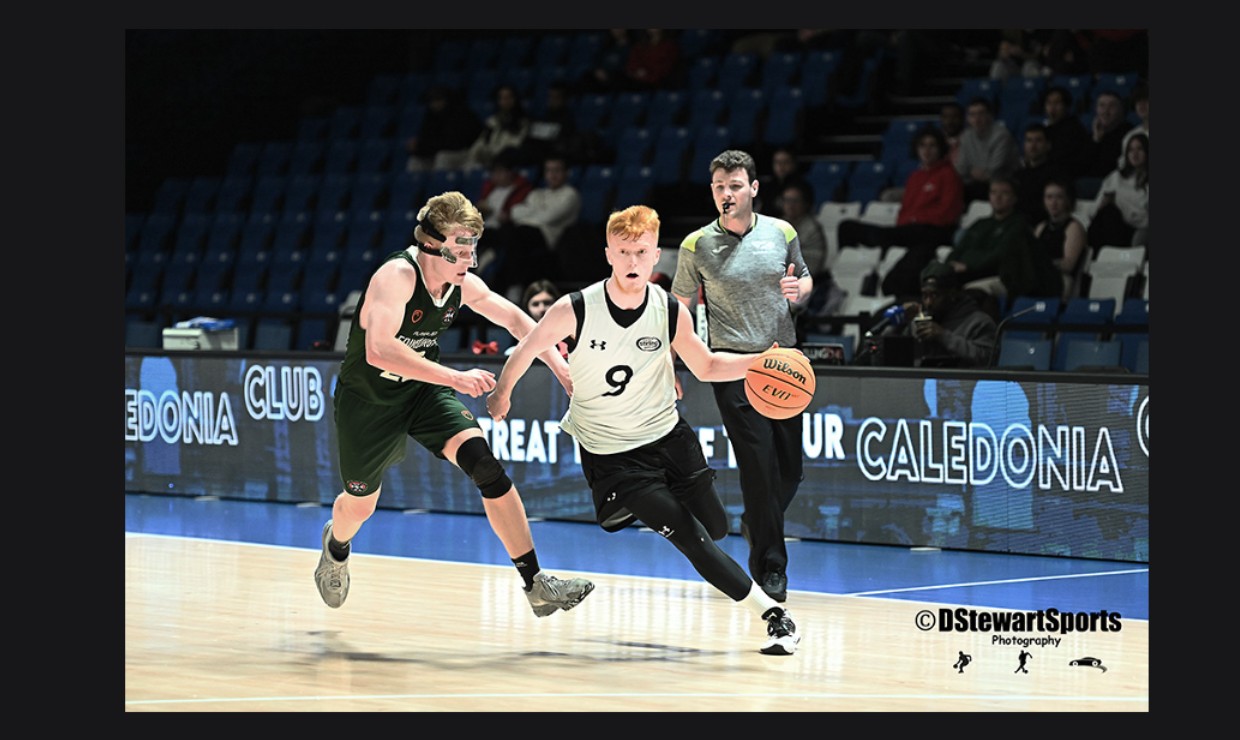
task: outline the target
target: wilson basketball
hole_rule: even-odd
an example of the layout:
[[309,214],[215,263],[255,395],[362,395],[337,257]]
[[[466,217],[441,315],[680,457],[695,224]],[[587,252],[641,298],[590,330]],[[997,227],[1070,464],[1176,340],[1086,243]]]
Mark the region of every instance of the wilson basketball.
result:
[[762,353],[748,368],[744,379],[746,396],[753,407],[764,416],[773,419],[787,419],[802,413],[813,398],[816,388],[816,376],[809,360],[798,351],[787,348],[775,348]]

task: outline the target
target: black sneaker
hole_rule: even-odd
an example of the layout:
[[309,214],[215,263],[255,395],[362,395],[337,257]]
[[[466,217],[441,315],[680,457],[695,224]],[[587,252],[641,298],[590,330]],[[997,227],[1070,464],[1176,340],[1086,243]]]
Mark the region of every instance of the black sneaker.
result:
[[765,645],[760,649],[761,653],[769,655],[791,655],[795,653],[800,640],[796,626],[785,608],[781,607],[772,607],[763,616],[767,623],[767,630],[769,638]]
[[782,603],[786,601],[787,595],[787,579],[785,574],[772,571],[768,571],[763,577],[760,585],[764,592],[776,601]]

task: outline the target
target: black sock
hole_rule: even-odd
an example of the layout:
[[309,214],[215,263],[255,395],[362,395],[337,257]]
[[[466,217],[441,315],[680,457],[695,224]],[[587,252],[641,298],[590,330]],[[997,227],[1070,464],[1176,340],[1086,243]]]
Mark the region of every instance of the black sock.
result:
[[341,562],[345,560],[349,557],[351,550],[351,542],[340,543],[333,535],[329,535],[328,542],[328,550],[330,554],[337,562]]
[[517,569],[525,582],[525,590],[528,591],[532,588],[534,576],[540,571],[535,550],[531,549],[528,553],[512,560]]

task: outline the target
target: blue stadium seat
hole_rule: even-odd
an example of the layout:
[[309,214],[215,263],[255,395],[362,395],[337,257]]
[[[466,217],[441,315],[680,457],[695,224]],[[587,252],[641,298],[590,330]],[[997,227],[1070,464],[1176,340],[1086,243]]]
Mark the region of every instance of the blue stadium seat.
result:
[[605,222],[610,212],[618,180],[618,172],[614,167],[607,165],[593,164],[586,167],[578,187],[581,195],[581,209],[578,221],[591,224],[597,224]]
[[760,80],[759,70],[761,65],[761,58],[756,52],[737,52],[733,51],[724,54],[719,64],[714,87],[724,93],[725,97],[732,98],[739,90],[758,87]]
[[365,100],[368,107],[381,107],[394,106],[398,99],[403,78],[397,74],[377,74],[367,83]]
[[698,56],[689,62],[686,76],[688,93],[696,99],[697,93],[702,91],[714,89],[720,65],[720,58],[715,56]]
[[269,141],[265,143],[256,166],[256,174],[260,176],[265,175],[288,175],[288,167],[292,154],[293,142],[285,140],[276,141]]
[[690,153],[688,177],[694,180],[701,177],[704,181],[709,178],[710,174],[708,170],[710,161],[721,152],[729,148],[733,143],[730,130],[724,126],[709,126],[695,132],[694,139]]
[[314,210],[319,190],[322,184],[322,175],[307,173],[299,173],[289,177],[284,193],[282,209],[285,213],[309,211]]
[[803,114],[806,106],[806,99],[801,87],[786,86],[775,89],[769,96],[769,102],[761,140],[769,147],[796,146],[802,137]]
[[339,106],[331,113],[327,137],[330,143],[344,139],[357,139],[360,135],[360,130],[363,117],[363,107],[354,105]]
[[764,120],[767,109],[767,95],[761,88],[739,88],[732,95],[724,111],[723,123],[729,130],[733,145],[748,147],[757,143],[760,123]]
[[559,66],[566,63],[571,41],[570,35],[566,33],[545,32],[541,34],[534,50],[533,66],[537,68],[545,68]]
[[284,197],[288,184],[288,179],[285,175],[271,174],[257,176],[251,196],[250,213],[279,212],[283,207]]
[[809,51],[803,60],[800,72],[800,85],[806,97],[807,104],[812,107],[822,107],[836,93],[835,74],[841,58],[839,53],[832,51]]
[[222,212],[240,212],[248,209],[250,194],[254,183],[252,177],[248,175],[226,175],[221,180],[219,189],[216,194],[213,210],[217,213]]
[[693,139],[691,130],[686,126],[668,126],[659,131],[651,157],[651,165],[654,171],[656,185],[671,185],[680,183],[685,173],[686,161]]
[[256,172],[257,164],[263,150],[263,145],[256,142],[239,142],[232,147],[226,166],[226,175],[253,176]]
[[293,332],[292,326],[289,320],[270,318],[261,318],[255,323],[252,349],[263,351],[287,351],[292,348]]
[[655,181],[654,171],[651,166],[631,165],[620,169],[613,201],[613,208],[617,209],[639,204],[648,204],[652,199],[654,191]]
[[303,116],[298,120],[296,141],[323,141],[327,139],[330,121],[327,116],[316,115],[314,116]]
[[371,104],[363,108],[361,121],[358,131],[357,139],[364,142],[373,139],[381,139],[393,136],[396,131],[397,109],[394,104],[376,105]]
[[1038,371],[1050,371],[1051,351],[1051,340],[1044,338],[1025,338],[1005,335],[1001,338],[999,355],[996,363],[996,367],[1011,369],[1030,369]]
[[364,138],[359,144],[356,172],[360,175],[383,175],[395,169],[404,170],[407,160],[404,154],[404,145],[393,138],[380,138]]
[[1003,337],[1050,339],[1055,330],[1062,301],[1058,298],[1037,298],[1025,296],[1019,296],[1012,301],[1004,317]]
[[1118,339],[1107,340],[1084,338],[1075,338],[1067,341],[1061,348],[1057,346],[1053,369],[1060,371],[1072,372],[1088,369],[1120,368],[1121,345]]
[[654,148],[655,138],[651,130],[646,127],[634,126],[625,129],[619,136],[615,144],[616,154],[613,164],[620,168],[645,165],[650,161],[651,154]]
[[355,172],[360,154],[360,140],[354,139],[335,138],[331,140],[328,144],[323,163],[323,172],[327,174],[349,174]]
[[315,211],[320,212],[336,212],[348,209],[350,205],[355,181],[355,175],[343,173],[328,173],[323,175],[314,203]]
[[197,176],[190,179],[190,184],[187,190],[183,207],[183,213],[189,213],[204,214],[212,212],[216,205],[215,201],[223,178],[214,176]]
[[662,89],[654,92],[646,112],[646,125],[655,134],[661,131],[664,127],[678,125],[683,122],[690,97],[686,91],[678,89]]
[[293,175],[316,174],[321,173],[328,142],[319,140],[299,140],[293,143],[288,163],[288,174]]
[[156,190],[151,212],[167,215],[179,215],[186,199],[191,183],[191,178],[183,177],[168,177],[163,180]]
[[819,205],[824,202],[835,200],[836,196],[844,196],[848,181],[852,173],[854,162],[850,160],[831,160],[819,159],[812,163],[806,173],[806,178],[814,189],[815,197]]
[[696,132],[705,128],[719,125],[722,120],[727,98],[723,92],[711,87],[695,91],[692,95],[686,124],[691,131]]
[[855,163],[847,183],[847,199],[866,203],[879,199],[880,192],[891,185],[891,170],[883,161],[863,161]]
[[787,88],[798,83],[801,69],[804,59],[804,53],[797,51],[774,51],[768,55],[762,63],[760,87],[767,94],[768,98],[773,97],[778,90]]
[[997,109],[1001,82],[987,77],[965,78],[959,86],[955,96],[956,102],[966,109],[972,100],[979,97],[986,99],[993,107]]
[[643,124],[645,116],[651,101],[651,94],[647,92],[625,92],[616,95],[612,101],[606,119],[602,135],[604,142],[615,145],[626,131]]

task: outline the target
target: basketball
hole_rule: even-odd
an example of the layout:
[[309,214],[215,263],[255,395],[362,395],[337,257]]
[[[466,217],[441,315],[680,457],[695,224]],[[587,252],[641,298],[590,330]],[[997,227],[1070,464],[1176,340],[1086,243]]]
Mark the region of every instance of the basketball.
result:
[[813,398],[816,388],[816,375],[808,359],[800,352],[787,348],[775,348],[763,352],[747,369],[744,380],[745,391],[750,404],[763,416],[773,419],[787,419],[802,413]]

